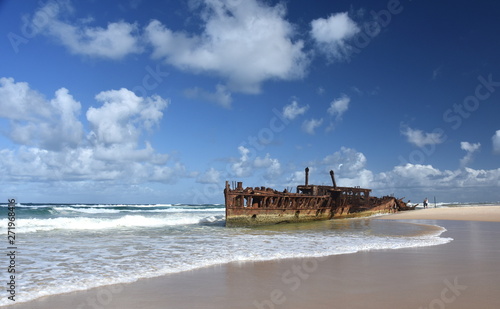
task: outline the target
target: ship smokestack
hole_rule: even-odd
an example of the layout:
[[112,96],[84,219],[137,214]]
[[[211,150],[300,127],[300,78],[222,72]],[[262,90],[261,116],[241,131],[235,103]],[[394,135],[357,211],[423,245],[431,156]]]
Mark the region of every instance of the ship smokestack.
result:
[[332,181],[334,189],[338,188],[337,187],[335,179],[333,169],[332,171],[331,169],[330,174]]
[[308,179],[309,169],[307,166],[305,169],[305,186],[308,186]]

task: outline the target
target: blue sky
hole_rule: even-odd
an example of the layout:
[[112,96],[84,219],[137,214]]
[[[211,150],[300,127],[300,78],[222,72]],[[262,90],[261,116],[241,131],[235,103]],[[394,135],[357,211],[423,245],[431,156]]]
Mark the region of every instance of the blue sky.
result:
[[444,202],[499,202],[500,172],[500,65],[499,3],[492,1],[471,2],[443,1],[314,1],[211,0],[173,1],[0,1],[0,177],[2,196],[26,202],[134,203],[223,203],[224,180],[243,181],[245,186],[293,187],[304,182],[304,167],[310,167],[310,183],[330,184],[328,170],[335,170],[338,185],[372,188],[375,195],[393,194],[419,203],[426,197]]

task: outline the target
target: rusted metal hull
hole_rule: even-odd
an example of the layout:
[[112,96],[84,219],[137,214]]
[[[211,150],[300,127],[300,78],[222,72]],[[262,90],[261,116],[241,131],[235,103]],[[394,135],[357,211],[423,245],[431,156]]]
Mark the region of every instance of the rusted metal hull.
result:
[[224,192],[226,209],[226,226],[247,226],[324,220],[365,216],[411,209],[400,199],[390,196],[379,198],[370,196],[371,190],[357,187],[337,187],[335,181],[333,172],[331,172],[333,186],[308,185],[308,169],[306,169],[306,184],[297,187],[297,193],[290,193],[285,190],[281,192],[268,188],[262,187],[252,188],[248,187],[244,189],[241,182],[235,183],[232,188],[227,181]]

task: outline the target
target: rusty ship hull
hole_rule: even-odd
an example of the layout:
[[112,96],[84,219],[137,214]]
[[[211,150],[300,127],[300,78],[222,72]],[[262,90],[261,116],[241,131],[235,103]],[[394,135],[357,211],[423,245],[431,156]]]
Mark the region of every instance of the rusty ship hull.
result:
[[308,185],[308,169],[306,169],[306,184],[297,186],[297,193],[292,193],[285,190],[281,192],[270,188],[262,187],[250,188],[252,187],[243,188],[242,182],[233,183],[232,187],[226,180],[226,186],[224,191],[226,211],[226,226],[249,226],[322,220],[368,216],[380,213],[386,213],[413,209],[405,204],[402,200],[391,196],[387,196],[380,198],[370,196],[371,189],[367,189],[356,187],[337,187],[335,181],[333,170],[330,174],[333,182],[333,186],[313,185]]

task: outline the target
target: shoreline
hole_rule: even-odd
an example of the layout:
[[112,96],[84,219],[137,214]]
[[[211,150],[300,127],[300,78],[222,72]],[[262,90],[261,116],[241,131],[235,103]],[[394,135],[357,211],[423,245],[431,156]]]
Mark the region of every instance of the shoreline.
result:
[[[133,283],[112,285],[76,292],[43,297],[33,301],[1,307],[17,309],[116,308],[283,308],[330,308],[334,307],[353,308],[380,308],[384,307],[415,308],[441,308],[443,304],[448,308],[496,308],[500,306],[500,296],[496,295],[494,288],[500,286],[500,267],[496,261],[500,246],[497,240],[500,235],[500,223],[488,221],[500,214],[500,206],[475,207],[429,208],[378,217],[374,220],[404,220],[409,223],[437,225],[448,229],[440,236],[454,238],[452,242],[437,246],[387,250],[375,250],[317,258],[292,259],[225,264],[148,279],[142,279]],[[470,216],[471,211],[482,207],[495,208],[481,211],[482,216]],[[448,219],[438,220],[434,218],[442,215],[444,209]],[[460,219],[466,216],[473,219],[464,221]]]

